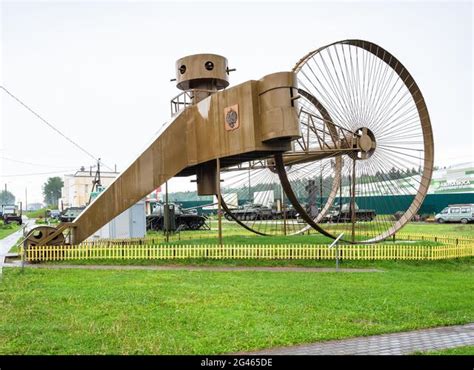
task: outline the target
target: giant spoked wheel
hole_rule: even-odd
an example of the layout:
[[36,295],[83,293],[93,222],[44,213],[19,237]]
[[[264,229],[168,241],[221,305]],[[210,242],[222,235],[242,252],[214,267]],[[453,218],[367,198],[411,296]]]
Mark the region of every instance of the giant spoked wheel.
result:
[[[328,113],[318,101],[307,92],[300,90],[298,114],[302,137],[293,142],[292,150],[283,154],[281,169],[273,156],[249,162],[230,168],[223,169],[221,173],[221,191],[223,198],[222,203],[227,221],[235,221],[248,230],[261,235],[290,235],[301,234],[312,227],[326,233],[316,225],[330,209],[339,188],[342,160],[340,155],[333,156],[333,146],[339,144],[338,137],[352,134],[348,131],[334,126]],[[288,185],[281,181],[280,171],[284,171],[299,202],[292,202],[287,194]]]
[[[330,142],[320,144],[321,154],[328,158],[341,158],[340,166],[333,166],[331,186],[333,197],[328,203],[331,209],[318,222],[317,229],[321,228],[334,238],[344,232],[344,240],[350,242],[375,242],[386,239],[402,227],[416,214],[426,195],[431,179],[434,155],[432,130],[427,108],[419,87],[405,67],[391,54],[376,44],[360,40],[345,40],[328,45],[311,52],[298,62],[294,69],[297,74],[299,87],[303,93],[324,107],[331,119],[331,125],[338,129],[337,137]],[[299,184],[291,181],[290,171],[285,170],[285,154],[279,160],[278,172],[282,184],[287,184],[285,190],[294,207],[302,203]],[[306,177],[300,176],[307,181],[314,179],[323,182],[329,178],[327,174],[317,175],[315,171],[310,171]],[[309,214],[302,214],[307,221],[314,219]],[[320,203],[324,203],[324,194],[320,199]],[[317,158],[316,149],[312,155]]]

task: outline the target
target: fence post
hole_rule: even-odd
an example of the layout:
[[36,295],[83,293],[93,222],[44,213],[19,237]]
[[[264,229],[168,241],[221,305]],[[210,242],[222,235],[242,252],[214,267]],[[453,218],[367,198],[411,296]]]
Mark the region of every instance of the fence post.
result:
[[336,268],[336,272],[340,271],[339,270],[339,250],[338,243],[344,234],[345,233],[341,233],[329,246],[328,249],[335,247]]
[[20,245],[21,264],[21,271],[23,274],[24,270],[24,266],[27,258],[27,246],[26,248],[24,243],[23,245]]

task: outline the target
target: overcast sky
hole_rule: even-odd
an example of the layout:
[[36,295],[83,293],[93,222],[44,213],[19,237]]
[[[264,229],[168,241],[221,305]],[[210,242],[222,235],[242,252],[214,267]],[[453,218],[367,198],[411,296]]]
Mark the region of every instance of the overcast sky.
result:
[[[430,114],[435,137],[435,163],[442,166],[473,160],[472,65],[473,53],[472,2],[304,2],[240,2],[187,3],[91,1],[77,2],[39,2],[1,1],[1,84],[29,105],[68,136],[112,167],[116,164],[120,171],[145,148],[153,135],[170,116],[169,100],[179,93],[172,82],[175,60],[185,55],[204,52],[217,53],[227,57],[231,68],[238,68],[230,77],[232,84],[260,78],[269,73],[290,69],[306,53],[325,44],[348,38],[361,38],[377,43],[395,55],[414,76],[425,98]],[[4,183],[22,201],[28,187],[28,203],[42,201],[41,186],[48,177],[72,172],[80,167],[94,164],[93,160],[45,125],[0,89],[0,184],[3,189]]]

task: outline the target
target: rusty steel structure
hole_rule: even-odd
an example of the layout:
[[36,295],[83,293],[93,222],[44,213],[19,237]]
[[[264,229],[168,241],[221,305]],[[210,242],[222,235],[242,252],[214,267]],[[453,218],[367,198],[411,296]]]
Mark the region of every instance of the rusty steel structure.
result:
[[[176,61],[176,85],[182,92],[171,100],[171,119],[162,129],[149,147],[71,223],[62,223],[54,228],[42,227],[31,230],[25,241],[27,247],[52,244],[79,244],[108,222],[173,177],[195,175],[198,195],[216,195],[223,210],[245,228],[261,235],[298,234],[312,228],[332,238],[342,230],[348,242],[375,242],[385,239],[397,231],[416,214],[428,190],[433,166],[433,139],[428,111],[418,86],[406,69],[392,54],[375,44],[360,40],[346,40],[331,44],[308,53],[291,71],[277,72],[229,88],[229,68],[227,58],[213,54],[188,55]],[[399,220],[374,220],[372,224],[355,220],[357,206],[376,188],[402,187],[404,178],[409,179],[413,198],[410,204],[399,205],[404,214]],[[249,220],[232,216],[236,211],[224,201],[226,193],[243,189],[250,200],[258,188],[265,195],[265,186],[279,194],[282,217],[277,220]],[[343,224],[324,223],[325,218],[338,203],[340,208],[344,199],[349,207],[350,221]],[[408,171],[416,160],[418,173],[410,177],[399,175]],[[319,199],[319,206],[305,207],[304,199]],[[290,206],[299,216],[291,219],[285,216]],[[317,188],[311,196],[302,196],[301,186],[310,192]]]

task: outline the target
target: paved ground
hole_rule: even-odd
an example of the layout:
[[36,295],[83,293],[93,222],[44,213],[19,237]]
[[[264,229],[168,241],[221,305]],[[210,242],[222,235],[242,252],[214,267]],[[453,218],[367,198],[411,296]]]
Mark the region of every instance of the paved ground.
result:
[[[15,245],[19,238],[23,236],[23,230],[21,229],[16,232],[2,239],[0,239],[0,273],[1,271],[2,266],[4,266],[4,259],[5,257],[8,253],[11,248]],[[34,225],[35,220],[31,220],[23,218],[24,226],[26,223],[26,228],[29,229],[33,225]]]
[[[23,232],[22,229],[21,229],[16,232],[2,239],[0,239],[0,256],[6,255],[11,248],[15,245],[19,238],[23,236]],[[27,224],[26,228],[30,228],[30,223],[34,222],[34,220],[23,220],[24,224]]]
[[[60,269],[76,269],[99,270],[155,270],[159,271],[178,270],[203,271],[216,271],[220,272],[227,271],[256,271],[279,272],[336,272],[335,268],[316,268],[294,267],[259,267],[241,266],[237,267],[223,266],[197,266],[177,265],[155,266],[143,266],[121,265],[89,265],[39,264],[30,264],[25,266],[29,268]],[[373,269],[358,269],[340,268],[338,272],[382,272],[381,270]],[[17,262],[4,264],[4,267],[19,267],[20,263]]]
[[466,325],[462,325],[419,330],[414,331],[355,338],[342,340],[338,340],[288,347],[273,348],[266,350],[244,354],[261,355],[405,355],[420,351],[428,351],[458,347],[463,346],[474,345],[474,322]]

